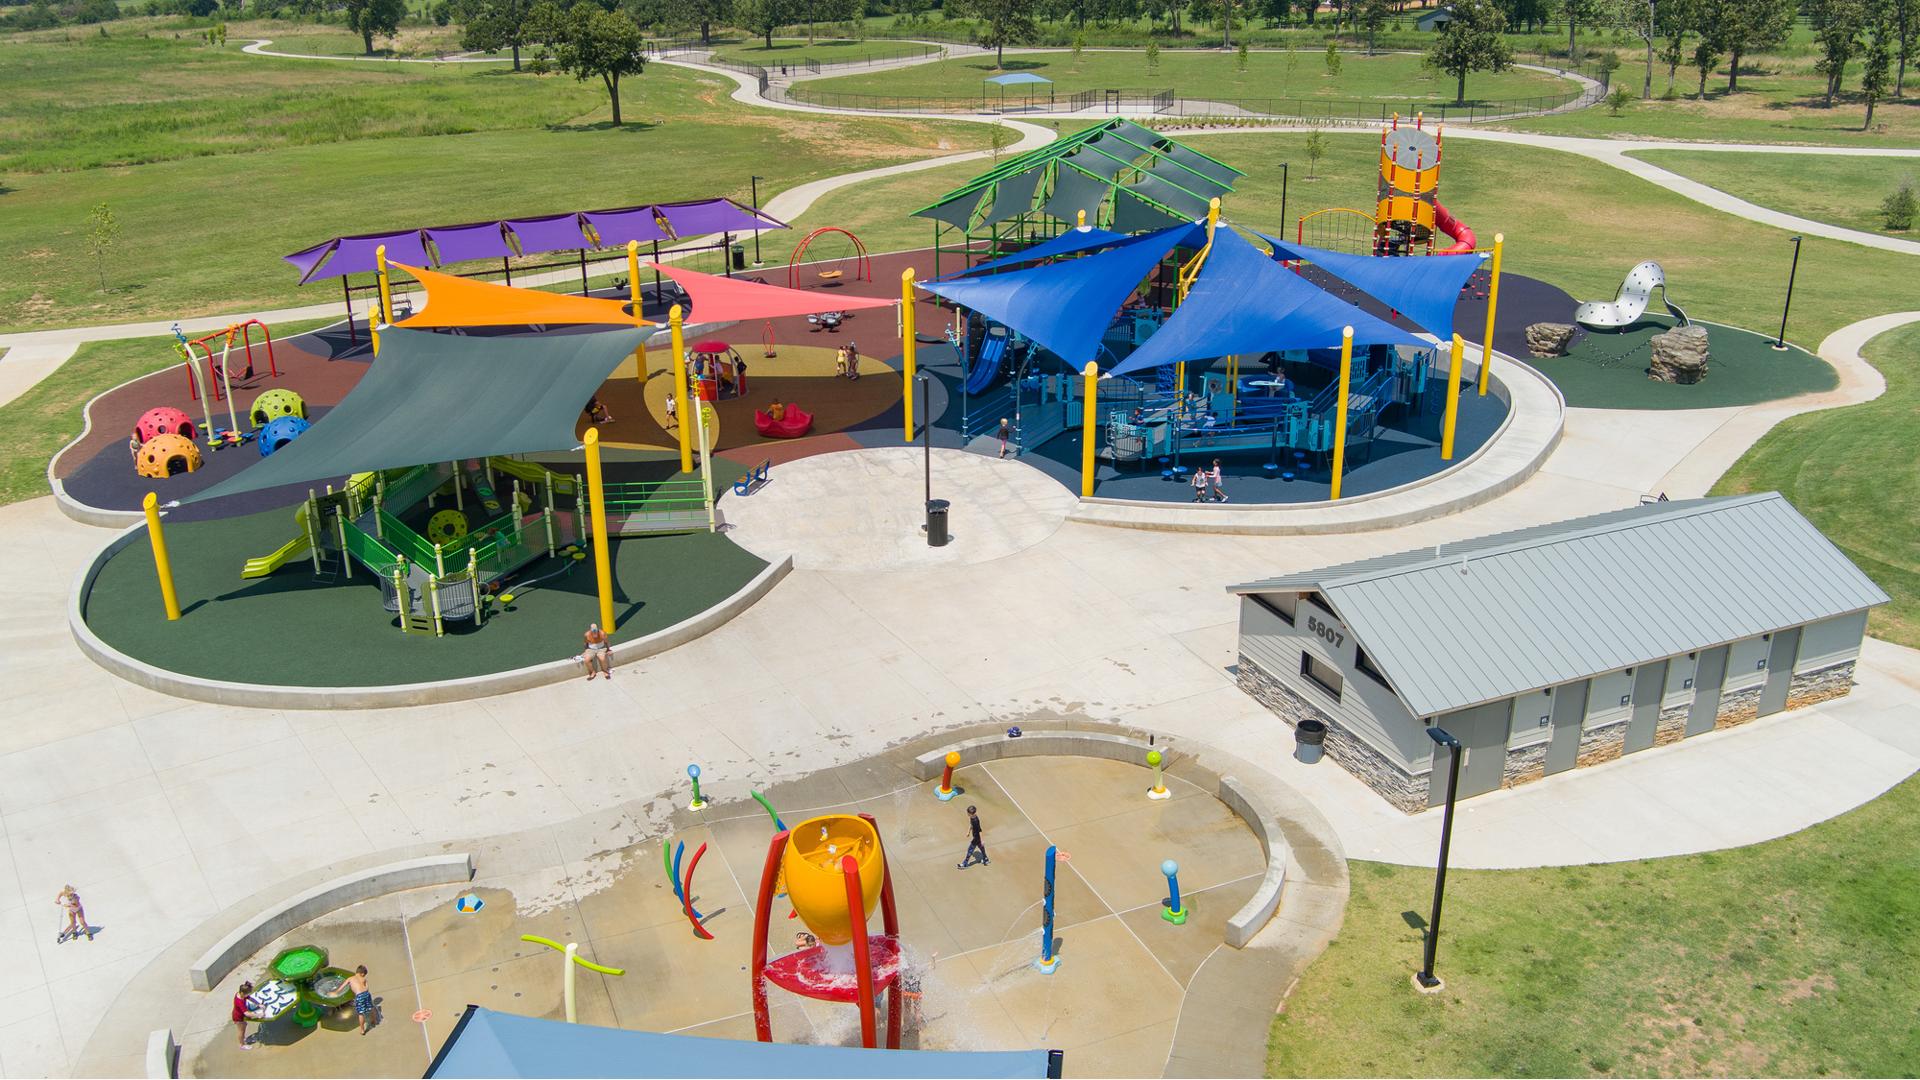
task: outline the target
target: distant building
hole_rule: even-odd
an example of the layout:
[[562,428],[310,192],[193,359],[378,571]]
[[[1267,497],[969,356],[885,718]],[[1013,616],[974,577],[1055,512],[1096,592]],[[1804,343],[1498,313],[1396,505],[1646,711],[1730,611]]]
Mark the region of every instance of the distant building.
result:
[[1455,20],[1456,16],[1450,7],[1442,6],[1422,15],[1416,22],[1416,28],[1420,31],[1434,31],[1440,29]]
[[1889,597],[1783,498],[1776,493],[1656,504],[1229,587],[1241,597],[1238,684],[1290,724],[1312,717],[1327,724],[1326,754],[1409,814],[1444,800],[1447,770],[1433,770],[1434,747],[1423,728],[1440,725],[1463,744],[1460,796],[1478,795],[1848,693],[1869,610]]

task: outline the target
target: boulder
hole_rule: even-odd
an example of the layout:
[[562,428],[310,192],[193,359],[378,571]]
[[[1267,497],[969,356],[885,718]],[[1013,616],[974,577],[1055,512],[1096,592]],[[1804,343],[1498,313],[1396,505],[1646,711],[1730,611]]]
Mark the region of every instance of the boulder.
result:
[[1576,329],[1573,324],[1542,322],[1529,325],[1525,331],[1525,340],[1529,352],[1535,357],[1557,357],[1566,355],[1568,345]]
[[1666,331],[1651,338],[1652,354],[1649,377],[1657,381],[1681,384],[1696,384],[1706,377],[1709,360],[1709,343],[1706,329],[1696,324]]

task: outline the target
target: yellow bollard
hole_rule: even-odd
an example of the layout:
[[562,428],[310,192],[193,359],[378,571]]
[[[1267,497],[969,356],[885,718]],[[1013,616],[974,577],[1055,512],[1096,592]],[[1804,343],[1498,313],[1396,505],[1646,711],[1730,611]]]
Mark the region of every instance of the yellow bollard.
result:
[[1341,496],[1341,485],[1343,472],[1350,387],[1353,331],[1351,325],[1343,329],[1330,486],[1330,498],[1337,501]]
[[143,500],[143,508],[155,562],[160,589],[168,621],[180,620],[181,614],[163,533],[156,494],[149,492]]
[[[644,327],[648,324],[644,318],[638,260],[638,242],[629,240],[627,252],[629,275],[630,299],[635,326]],[[636,365],[636,378],[642,389],[643,396],[648,376],[646,348],[646,341],[643,337],[634,354]]]
[[674,392],[677,412],[677,429],[682,473],[692,472],[692,459],[690,429],[690,402],[683,328],[683,310],[678,304],[671,306],[669,313],[670,337],[674,368]]
[[599,434],[597,428],[590,427],[585,434],[584,445],[589,493],[589,502],[601,627],[610,637],[614,631],[614,616],[610,559],[610,537],[607,529]]
[[376,256],[379,304],[376,321],[370,322],[370,336],[374,355],[377,356],[379,351],[379,334],[376,324],[389,324],[392,317],[390,282],[385,245],[378,245],[375,252]]
[[1459,397],[1459,385],[1463,362],[1463,339],[1457,332],[1452,339],[1441,454],[1443,462],[1452,460],[1454,448]]
[[1095,479],[1097,411],[1097,387],[1099,375],[1097,363],[1090,361],[1086,364],[1083,374],[1084,383],[1082,468],[1081,489],[1082,497],[1091,497],[1094,491]]
[[901,279],[902,287],[903,397],[903,418],[904,441],[911,443],[915,439],[914,391],[916,372],[916,333],[914,303],[914,270],[909,268],[902,271]]
[[1500,281],[1504,234],[1496,233],[1491,268],[1491,281],[1488,297],[1488,308],[1478,381],[1478,394],[1483,397],[1488,393],[1491,364],[1494,349],[1493,342]]

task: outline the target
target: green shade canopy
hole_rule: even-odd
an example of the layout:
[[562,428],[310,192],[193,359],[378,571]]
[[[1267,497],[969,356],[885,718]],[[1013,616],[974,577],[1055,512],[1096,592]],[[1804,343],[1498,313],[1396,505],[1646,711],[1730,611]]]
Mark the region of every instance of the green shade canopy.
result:
[[381,354],[351,392],[301,436],[242,472],[187,501],[195,502],[248,492],[430,462],[572,449],[580,444],[575,434],[584,407],[623,360],[630,356],[651,331],[636,329],[526,336],[479,337],[390,328],[381,333]]

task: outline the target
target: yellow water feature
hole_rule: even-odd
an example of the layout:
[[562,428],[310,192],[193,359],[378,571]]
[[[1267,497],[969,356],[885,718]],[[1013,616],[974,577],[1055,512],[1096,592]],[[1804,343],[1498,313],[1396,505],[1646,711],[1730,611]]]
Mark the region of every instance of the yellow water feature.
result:
[[878,833],[872,824],[857,816],[838,814],[811,818],[794,826],[782,858],[781,868],[788,897],[799,917],[823,944],[838,946],[852,942],[852,922],[848,908],[842,858],[852,855],[859,870],[865,916],[870,919],[879,903],[885,876],[885,858]]

